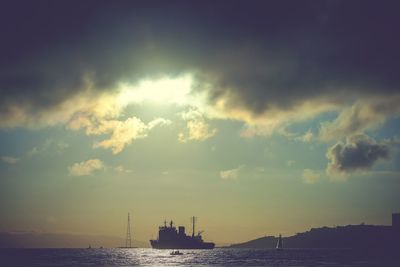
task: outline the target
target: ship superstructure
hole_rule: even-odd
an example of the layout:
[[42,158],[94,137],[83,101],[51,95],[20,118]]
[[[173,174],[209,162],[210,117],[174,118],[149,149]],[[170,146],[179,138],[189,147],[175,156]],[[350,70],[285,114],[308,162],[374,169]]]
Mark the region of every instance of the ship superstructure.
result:
[[177,230],[172,221],[171,220],[168,226],[166,221],[164,221],[164,225],[159,227],[158,239],[154,240],[150,240],[151,246],[157,249],[214,249],[215,244],[211,242],[204,242],[201,235],[202,231],[195,234],[195,222],[196,218],[192,217],[193,228],[191,236],[185,234],[185,226],[179,226]]

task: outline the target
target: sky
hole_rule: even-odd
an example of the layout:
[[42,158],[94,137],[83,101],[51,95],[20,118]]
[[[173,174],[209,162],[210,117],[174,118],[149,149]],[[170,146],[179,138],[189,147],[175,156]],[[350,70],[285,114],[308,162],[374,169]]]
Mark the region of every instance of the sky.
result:
[[0,228],[1,233],[64,234],[124,237],[128,211],[132,217],[133,239],[145,242],[157,236],[158,227],[166,219],[189,228],[191,215],[198,216],[198,229],[204,230],[203,239],[221,243],[237,243],[267,235],[290,235],[316,227],[366,223],[391,225],[391,213],[400,211],[400,117],[400,63],[399,3],[394,1],[101,1],[4,1],[0,9]]

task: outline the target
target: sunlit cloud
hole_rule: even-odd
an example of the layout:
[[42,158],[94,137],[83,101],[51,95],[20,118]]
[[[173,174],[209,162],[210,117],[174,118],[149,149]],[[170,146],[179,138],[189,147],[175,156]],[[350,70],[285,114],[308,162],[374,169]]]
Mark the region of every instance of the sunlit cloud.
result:
[[149,131],[155,127],[159,125],[167,125],[171,123],[171,121],[160,118],[154,120],[146,124],[139,119],[140,118],[132,117],[123,121],[113,120],[109,120],[101,121],[100,124],[91,129],[88,135],[93,135],[110,134],[109,138],[102,141],[98,142],[93,145],[94,149],[99,147],[112,150],[113,154],[117,154],[121,152],[127,145],[131,144],[133,140],[141,138],[147,137]]
[[148,102],[160,104],[164,104],[189,105],[193,98],[190,94],[192,90],[192,84],[193,80],[191,75],[186,74],[178,77],[166,77],[141,80],[137,84],[121,83],[120,86],[120,92],[117,99],[118,104],[123,107],[133,103],[141,103]]
[[239,167],[232,169],[220,171],[220,178],[224,180],[235,180],[239,178],[239,174],[241,170],[245,167],[244,165],[240,165]]
[[377,97],[370,99],[359,100],[349,107],[345,108],[334,121],[321,123],[319,138],[324,141],[327,141],[341,139],[350,135],[361,134],[368,130],[374,129],[383,124],[388,118],[395,117],[400,115],[400,96],[392,96],[388,97]]
[[181,132],[178,134],[178,138],[179,142],[184,143],[192,140],[193,141],[203,141],[213,136],[217,133],[217,129],[213,128],[207,123],[206,123],[204,119],[198,118],[200,119],[189,120],[187,123],[187,131],[185,132]]
[[111,149],[114,154],[120,153],[127,145],[131,144],[133,140],[140,138],[145,138],[150,130],[159,125],[168,125],[171,121],[160,118],[155,119],[146,124],[138,118],[134,116],[123,120],[118,119],[121,115],[124,108],[119,101],[120,94],[111,91],[110,93],[104,93],[90,98],[88,94],[79,99],[82,103],[85,103],[74,108],[74,112],[71,112],[70,117],[66,122],[67,129],[74,130],[84,129],[87,135],[99,135],[110,134],[109,138],[94,144],[93,147],[96,148],[101,147],[107,149]]
[[229,102],[229,97],[218,101],[210,112],[206,113],[208,117],[222,119],[240,121],[245,124],[240,136],[248,138],[256,136],[270,136],[276,132],[280,132],[284,128],[292,123],[305,121],[313,118],[325,112],[336,110],[340,107],[337,103],[330,102],[325,99],[317,99],[300,102],[296,105],[290,107],[284,108],[277,106],[272,106],[261,113],[255,113],[248,109],[238,106],[232,106]]
[[70,177],[71,176],[88,176],[92,175],[97,171],[99,171],[105,169],[105,167],[102,161],[98,159],[88,159],[90,160],[79,162],[80,163],[75,163],[71,166],[68,168]]
[[48,127],[59,125],[68,125],[78,117],[84,114],[84,115],[99,118],[115,117],[119,115],[122,109],[117,103],[115,93],[111,92],[100,92],[94,88],[93,82],[88,77],[84,85],[77,93],[66,98],[59,102],[47,107],[34,108],[31,104],[12,105],[7,108],[7,113],[0,113],[0,128],[14,128],[19,127],[39,129],[39,128]]
[[199,107],[195,108],[193,107],[183,112],[179,113],[180,117],[186,122],[186,129],[179,132],[178,135],[178,142],[185,143],[189,141],[203,141],[213,136],[217,133],[217,129],[213,127],[208,123],[206,119],[206,115],[203,110],[199,109]]

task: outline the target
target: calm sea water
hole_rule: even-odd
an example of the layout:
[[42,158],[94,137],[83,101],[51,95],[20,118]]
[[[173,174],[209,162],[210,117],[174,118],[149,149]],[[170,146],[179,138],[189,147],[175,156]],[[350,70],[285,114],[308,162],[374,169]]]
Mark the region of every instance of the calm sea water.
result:
[[400,258],[393,254],[387,255],[379,253],[367,252],[357,252],[349,250],[335,250],[287,249],[280,251],[264,249],[225,249],[203,250],[180,250],[185,254],[174,256],[170,255],[171,250],[137,249],[0,249],[0,266],[400,266]]

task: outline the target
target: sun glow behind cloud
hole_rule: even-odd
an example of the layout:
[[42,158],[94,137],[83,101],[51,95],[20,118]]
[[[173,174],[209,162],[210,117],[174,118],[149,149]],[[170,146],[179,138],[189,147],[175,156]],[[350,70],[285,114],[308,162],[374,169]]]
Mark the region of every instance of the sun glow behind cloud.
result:
[[147,102],[159,104],[189,105],[193,100],[193,96],[190,95],[192,88],[192,76],[187,74],[183,76],[171,78],[172,77],[165,77],[153,80],[149,79],[143,80],[135,85],[125,83],[121,83],[120,88],[120,93],[118,97],[118,103],[122,106],[126,106],[132,103],[142,103]]

